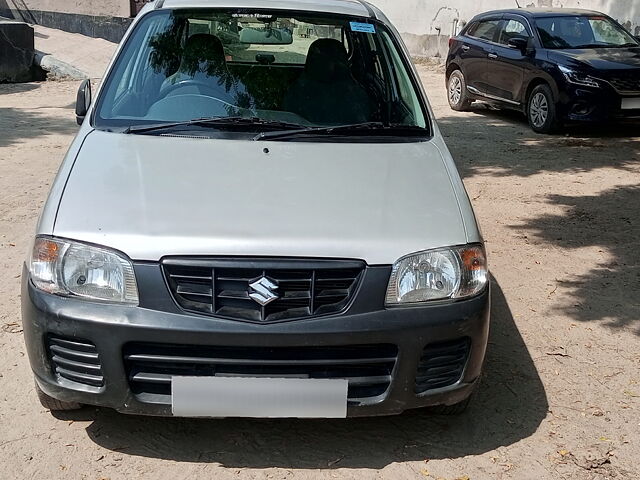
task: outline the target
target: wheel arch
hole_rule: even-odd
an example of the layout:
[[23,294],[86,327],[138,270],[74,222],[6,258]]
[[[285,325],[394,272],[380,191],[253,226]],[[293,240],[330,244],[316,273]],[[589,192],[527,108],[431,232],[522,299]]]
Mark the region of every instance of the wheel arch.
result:
[[556,104],[559,100],[559,91],[554,81],[550,79],[543,77],[536,77],[531,79],[527,85],[525,92],[525,95],[523,99],[523,106],[525,110],[527,110],[530,97],[533,91],[537,86],[542,85],[546,85],[550,88],[552,93],[554,97],[554,101]]
[[452,62],[447,66],[446,73],[446,81],[448,82],[449,79],[451,74],[456,70],[460,70],[462,73],[462,68],[456,62]]

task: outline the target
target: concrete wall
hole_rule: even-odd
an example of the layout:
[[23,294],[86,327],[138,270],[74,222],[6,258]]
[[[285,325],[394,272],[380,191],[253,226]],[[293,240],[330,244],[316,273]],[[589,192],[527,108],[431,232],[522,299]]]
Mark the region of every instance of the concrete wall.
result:
[[[418,56],[445,56],[448,48],[448,38],[475,15],[488,10],[516,7],[516,0],[369,0],[383,10],[402,34],[412,54]],[[0,16],[13,11],[12,17],[29,22],[98,37],[117,42],[128,26],[130,17],[143,4],[142,0],[0,0]],[[518,0],[521,6],[586,8],[602,11],[617,19],[636,35],[640,35],[640,0]]]
[[[369,0],[382,9],[402,34],[412,54],[420,56],[445,56],[448,46],[441,36],[447,38],[453,33],[455,25],[461,26],[477,14],[490,10],[516,7],[516,0]],[[640,36],[640,0],[518,0],[521,7],[562,7],[592,9],[607,13],[624,25],[633,33]]]
[[131,7],[130,0],[1,0],[0,7],[4,3],[11,9],[12,7],[22,10],[69,13],[98,16],[123,17],[129,17],[131,12]]
[[37,24],[66,31],[104,39],[114,42],[119,42],[131,22],[130,14],[133,7],[131,0],[0,0],[0,16],[11,18],[33,24]]

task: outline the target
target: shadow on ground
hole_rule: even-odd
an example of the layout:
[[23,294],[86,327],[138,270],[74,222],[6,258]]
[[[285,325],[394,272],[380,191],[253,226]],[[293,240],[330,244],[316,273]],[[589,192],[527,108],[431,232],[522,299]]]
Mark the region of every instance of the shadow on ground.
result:
[[[564,210],[561,214],[546,214],[512,227],[527,232],[530,239],[572,250],[587,247],[599,247],[612,258],[608,263],[594,264],[588,274],[558,284],[563,294],[557,311],[579,322],[600,321],[613,328],[632,327],[640,336],[640,216],[640,184],[606,190],[596,196],[570,196],[558,194],[544,195],[543,200]],[[474,105],[472,115],[443,117],[438,121],[444,134],[450,138],[448,143],[463,176],[500,177],[504,176],[525,177],[541,173],[565,173],[569,182],[571,173],[587,172],[606,167],[619,169],[622,173],[621,178],[637,176],[640,163],[640,122],[587,126],[576,126],[566,129],[562,135],[538,135],[531,131],[524,116],[517,112],[493,109],[485,105]],[[478,139],[492,138],[491,151],[478,151]]]
[[[453,115],[439,118],[438,123],[463,177],[478,175],[489,176],[507,176],[512,175],[524,177],[543,172],[585,172],[604,167],[625,169],[640,162],[640,122],[587,126],[575,126],[566,128],[560,135],[538,135],[530,129],[524,116],[519,112],[495,109],[483,104],[473,104],[471,115]],[[478,150],[479,140],[486,144],[487,139],[491,139],[491,151]],[[585,149],[595,149],[599,155],[590,155],[588,160],[584,156]],[[532,161],[530,150],[535,148],[536,158]]]
[[[58,134],[74,134],[78,129],[72,109],[74,105],[68,105],[60,108],[70,109],[67,117],[53,116],[47,114],[45,107],[25,108],[10,108],[0,107],[0,131],[4,133],[0,137],[0,148],[27,141],[27,140],[45,135]],[[41,110],[36,113],[35,110]]]
[[492,328],[484,378],[469,411],[458,417],[431,416],[422,410],[410,411],[400,416],[341,420],[294,420],[223,419],[217,420],[137,417],[122,415],[107,409],[92,409],[56,415],[61,419],[90,420],[86,435],[100,446],[123,454],[168,459],[184,462],[216,462],[228,467],[266,468],[271,467],[316,469],[323,468],[364,468],[379,469],[394,462],[440,458],[453,458],[482,453],[517,442],[533,434],[546,416],[548,405],[544,389],[527,348],[515,324],[508,305],[498,284],[494,282]]
[[595,264],[588,273],[570,281],[563,281],[559,286],[568,289],[564,303],[558,307],[562,313],[580,322],[603,321],[605,325],[615,328],[631,327],[640,336],[640,184],[607,190],[595,196],[549,195],[546,201],[563,207],[565,213],[558,215],[548,214],[534,218],[516,228],[529,230],[530,236],[569,249],[577,249],[590,246],[601,247],[612,259],[606,263]]

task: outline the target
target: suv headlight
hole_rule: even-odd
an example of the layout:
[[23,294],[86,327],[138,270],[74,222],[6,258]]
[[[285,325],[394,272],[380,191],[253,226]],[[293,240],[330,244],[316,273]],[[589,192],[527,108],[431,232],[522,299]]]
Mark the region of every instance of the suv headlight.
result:
[[600,88],[600,83],[594,78],[576,71],[567,67],[561,65],[558,67],[568,82],[578,85],[585,86],[593,88]]
[[133,305],[138,305],[138,291],[132,263],[129,259],[116,252],[103,248],[66,240],[42,237],[38,237],[35,241],[29,264],[31,279],[36,287],[46,292],[64,296],[78,297],[90,300]]
[[488,271],[485,253],[483,247],[479,245],[467,245],[467,246],[437,249],[414,253],[399,259],[393,266],[386,296],[386,307],[409,305],[438,300],[467,298],[482,292],[488,281]]

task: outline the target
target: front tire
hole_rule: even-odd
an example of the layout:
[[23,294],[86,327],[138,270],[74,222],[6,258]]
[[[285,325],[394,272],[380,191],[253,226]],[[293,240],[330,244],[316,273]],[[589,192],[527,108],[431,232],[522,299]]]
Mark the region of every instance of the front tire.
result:
[[553,94],[549,86],[545,84],[541,84],[534,88],[529,97],[527,104],[527,116],[530,126],[535,133],[548,134],[554,133],[558,128],[557,113],[556,105],[553,98]]
[[80,409],[82,408],[82,404],[75,402],[67,402],[61,401],[50,396],[45,393],[39,386],[36,381],[35,387],[38,399],[43,407],[53,412],[56,411],[67,411]]
[[463,73],[459,70],[456,70],[451,73],[447,83],[448,99],[450,107],[455,111],[467,111],[473,102],[469,97],[467,90],[466,81]]

